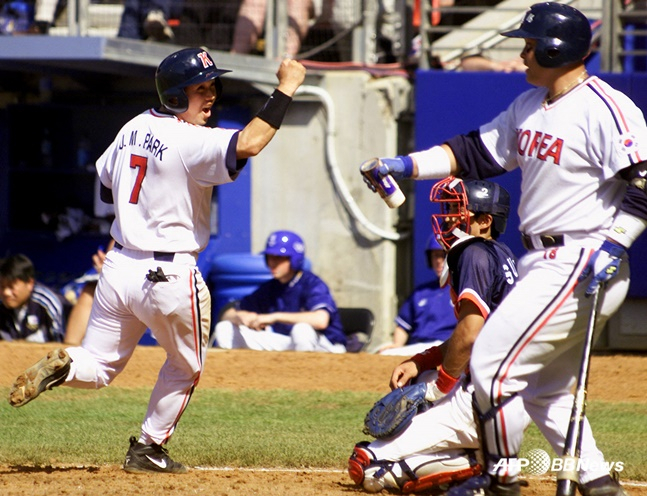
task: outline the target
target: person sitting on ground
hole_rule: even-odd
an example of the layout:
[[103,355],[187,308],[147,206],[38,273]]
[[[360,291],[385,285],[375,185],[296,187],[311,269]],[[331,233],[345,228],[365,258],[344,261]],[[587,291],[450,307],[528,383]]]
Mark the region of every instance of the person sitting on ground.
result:
[[346,353],[346,340],[336,304],[326,284],[316,274],[304,269],[305,249],[303,241],[296,233],[289,231],[276,231],[269,235],[263,255],[274,278],[263,283],[252,293],[242,298],[235,306],[225,310],[215,329],[212,344],[224,349],[241,348],[272,351],[310,351],[340,353]]
[[64,299],[53,290],[35,280],[35,269],[31,260],[23,254],[15,254],[0,261],[0,296],[2,304],[0,306],[0,339],[7,341],[22,340],[36,343],[55,342],[62,342],[64,335]]
[[378,350],[378,354],[410,356],[442,343],[450,336],[456,324],[456,319],[452,305],[449,285],[441,286],[439,282],[445,262],[445,252],[434,235],[430,235],[426,243],[425,254],[428,265],[435,273],[436,277],[422,284],[415,288],[401,307],[395,320],[396,325],[391,342],[382,345]]

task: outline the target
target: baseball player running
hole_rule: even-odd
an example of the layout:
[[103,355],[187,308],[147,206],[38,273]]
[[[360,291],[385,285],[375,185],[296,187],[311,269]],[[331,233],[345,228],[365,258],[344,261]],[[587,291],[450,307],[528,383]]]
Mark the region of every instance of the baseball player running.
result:
[[15,407],[23,406],[45,390],[60,385],[91,389],[105,387],[123,370],[147,327],[168,355],[151,395],[139,438],[132,436],[123,467],[127,472],[140,473],[152,472],[185,473],[187,468],[170,457],[165,447],[189,401],[203,369],[210,329],[210,294],[196,265],[197,254],[208,244],[211,196],[213,186],[233,182],[249,157],[257,155],[272,139],[286,114],[292,96],[305,78],[305,67],[295,60],[283,60],[277,72],[279,84],[262,109],[242,130],[206,127],[214,103],[223,94],[220,76],[229,71],[218,68],[209,53],[199,48],[187,48],[169,55],[158,65],[155,80],[162,107],[147,110],[127,123],[96,163],[104,198],[114,201],[115,219],[110,232],[116,247],[107,254],[98,284],[85,338],[81,346],[54,350],[18,377],[10,391],[9,402]]
[[[603,286],[596,328],[601,330],[609,317],[621,306],[630,284],[627,250],[647,226],[647,197],[645,189],[647,169],[647,128],[643,114],[628,97],[594,76],[588,76],[583,60],[590,51],[591,31],[589,21],[580,11],[563,4],[548,2],[531,5],[519,28],[502,34],[526,40],[522,53],[527,81],[535,86],[515,99],[507,109],[490,122],[468,134],[457,136],[438,146],[402,157],[383,159],[379,173],[418,179],[441,178],[451,174],[466,178],[495,176],[520,167],[522,178],[519,212],[521,233],[528,252],[519,261],[519,279],[515,287],[486,322],[473,347],[470,368],[488,463],[486,473],[450,490],[453,496],[479,493],[520,495],[516,458],[523,438],[524,408],[558,454],[563,452],[573,400],[570,392],[576,381],[593,293]],[[579,465],[579,486],[584,496],[612,496],[625,494],[621,486],[612,479],[587,424],[582,441],[582,453],[588,453],[587,463]]]
[[472,346],[485,321],[512,288],[517,278],[516,259],[508,247],[496,240],[505,230],[511,199],[505,189],[493,182],[482,180],[464,181],[450,177],[432,187],[431,201],[439,204],[441,213],[432,215],[434,233],[447,251],[443,283],[449,282],[458,320],[449,339],[439,346],[432,346],[394,368],[390,382],[391,389],[403,386],[411,380],[428,381],[426,399],[433,402],[432,407],[414,417],[410,425],[396,438],[357,443],[349,460],[349,474],[354,481],[370,492],[377,492],[384,488],[400,490],[407,493],[422,491],[449,482],[463,480],[481,472],[481,467],[476,455],[479,444],[471,397],[473,388],[466,373]]

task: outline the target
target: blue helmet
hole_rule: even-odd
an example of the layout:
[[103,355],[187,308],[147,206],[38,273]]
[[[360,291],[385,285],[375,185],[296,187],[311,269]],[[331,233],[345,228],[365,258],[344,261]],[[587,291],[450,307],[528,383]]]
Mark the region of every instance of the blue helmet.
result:
[[578,10],[568,5],[552,2],[544,2],[532,5],[526,13],[521,25],[518,29],[501,33],[502,36],[537,40],[535,55],[536,59],[540,66],[548,68],[561,67],[576,62],[581,62],[589,53],[592,36],[590,24],[587,18]]
[[217,99],[222,94],[222,85],[219,78],[222,74],[232,71],[217,68],[212,58],[208,52],[200,48],[187,48],[178,51],[166,57],[158,66],[155,76],[156,87],[161,104],[174,113],[182,113],[188,109],[188,98],[183,89],[190,85],[201,83],[215,79],[216,83]]
[[427,263],[429,268],[433,268],[431,254],[432,256],[432,251],[446,251],[439,242],[436,234],[432,233],[427,240],[425,247],[425,252]]
[[268,238],[265,249],[263,252],[264,255],[271,255],[289,257],[291,268],[296,271],[303,269],[305,257],[305,246],[303,240],[296,233],[289,231],[274,231]]

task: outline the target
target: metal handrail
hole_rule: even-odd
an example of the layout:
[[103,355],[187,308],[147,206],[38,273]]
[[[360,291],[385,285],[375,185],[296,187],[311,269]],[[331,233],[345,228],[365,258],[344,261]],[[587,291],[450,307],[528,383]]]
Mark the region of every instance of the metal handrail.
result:
[[[420,63],[421,68],[432,68],[432,55],[439,55],[434,53],[434,44],[438,49],[441,39],[430,41],[430,36],[434,34],[452,33],[458,26],[432,26],[430,21],[432,12],[438,12],[442,14],[454,12],[488,14],[495,12],[507,21],[499,25],[475,26],[473,21],[469,21],[459,28],[461,32],[474,34],[473,39],[466,43],[462,38],[459,45],[452,47],[448,43],[449,39],[445,38],[445,49],[439,57],[445,69],[452,69],[458,66],[461,58],[465,55],[490,50],[494,48],[503,49],[506,45],[506,39],[500,36],[500,32],[518,25],[521,21],[528,6],[528,2],[518,2],[508,1],[494,7],[443,7],[433,8],[426,2],[422,2],[421,23],[420,31],[422,45]],[[603,24],[608,30],[611,26],[611,18],[620,23],[620,15],[629,15],[626,11],[609,7],[613,2],[607,0],[601,2],[601,7],[590,6],[586,9],[587,13],[600,13],[594,18],[603,18]],[[609,60],[614,57],[618,57],[621,52],[622,48],[614,44],[610,50],[608,42],[601,54],[604,59]],[[618,28],[607,31],[602,37],[610,40],[619,35]],[[575,2],[566,0],[560,3],[570,4]],[[514,14],[506,18],[505,13]]]

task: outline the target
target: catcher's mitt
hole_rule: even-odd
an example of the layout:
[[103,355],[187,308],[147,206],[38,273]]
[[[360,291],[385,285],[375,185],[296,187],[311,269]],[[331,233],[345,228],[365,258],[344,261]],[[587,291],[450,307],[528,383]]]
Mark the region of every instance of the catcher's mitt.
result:
[[399,435],[409,424],[414,417],[426,403],[425,398],[428,383],[422,382],[415,384],[395,389],[376,402],[365,418],[363,432],[378,439],[390,438]]

